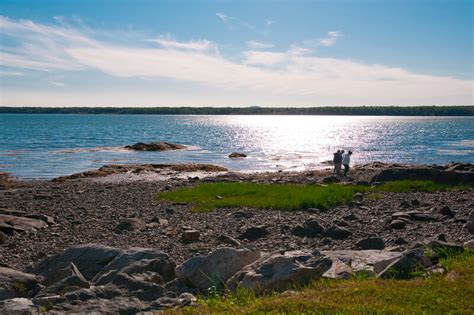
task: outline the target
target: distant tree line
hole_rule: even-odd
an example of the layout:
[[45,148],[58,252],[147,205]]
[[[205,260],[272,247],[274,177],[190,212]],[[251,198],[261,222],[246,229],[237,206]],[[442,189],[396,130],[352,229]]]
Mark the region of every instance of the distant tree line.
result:
[[383,116],[474,116],[474,106],[399,106],[384,106],[330,107],[311,107],[307,108],[295,107],[280,107],[276,108],[252,106],[254,107],[154,107],[150,108],[114,107],[64,107],[60,108],[46,107],[0,107],[0,113],[37,114],[108,114],[147,115],[256,115],[360,115]]

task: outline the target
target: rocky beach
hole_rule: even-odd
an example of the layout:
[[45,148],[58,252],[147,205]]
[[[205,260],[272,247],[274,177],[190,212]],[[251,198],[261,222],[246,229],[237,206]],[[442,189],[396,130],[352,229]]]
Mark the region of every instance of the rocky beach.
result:
[[[0,310],[24,309],[33,313],[40,310],[57,311],[102,311],[111,310],[122,313],[132,313],[193,304],[195,294],[224,283],[229,288],[241,285],[258,290],[263,289],[285,291],[291,284],[303,286],[306,280],[323,276],[337,278],[352,274],[358,270],[370,270],[374,276],[383,277],[388,266],[412,256],[423,262],[428,271],[436,270],[436,259],[430,260],[416,249],[422,246],[445,247],[458,250],[472,245],[474,218],[474,165],[457,163],[440,166],[407,165],[373,163],[354,167],[347,178],[334,176],[331,169],[299,172],[234,173],[218,166],[193,164],[181,165],[109,165],[100,169],[46,181],[18,181],[3,173],[0,194],[0,291]],[[250,208],[221,208],[206,213],[190,212],[190,204],[155,200],[157,193],[210,182],[290,183],[323,185],[336,182],[348,184],[371,185],[402,179],[431,180],[446,184],[465,184],[468,189],[430,192],[380,192],[376,194],[357,193],[352,202],[324,211],[312,208],[299,211],[262,210]],[[262,272],[260,264],[275,264],[275,260],[300,261],[300,267],[291,269],[293,276],[287,279],[275,279],[264,284],[256,282],[255,273]],[[210,274],[219,269],[219,277],[210,282],[196,275],[207,268]],[[11,285],[19,281],[23,284],[16,290],[11,289]],[[363,267],[354,267],[354,260]]]

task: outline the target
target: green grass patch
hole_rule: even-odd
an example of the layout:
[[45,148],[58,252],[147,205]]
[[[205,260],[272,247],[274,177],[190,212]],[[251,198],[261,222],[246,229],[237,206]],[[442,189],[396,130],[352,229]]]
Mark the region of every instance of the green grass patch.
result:
[[207,183],[192,187],[187,187],[172,191],[160,193],[155,197],[159,201],[186,202],[193,205],[192,211],[203,212],[225,207],[249,207],[261,209],[300,210],[315,208],[326,210],[335,206],[349,203],[356,192],[369,192],[368,198],[379,199],[383,197],[382,192],[396,192],[400,193],[414,191],[430,192],[453,189],[465,189],[469,186],[450,186],[438,184],[428,181],[413,181],[405,180],[387,183],[376,187],[337,184],[321,185],[275,184],[260,184],[236,182]]
[[158,200],[163,200],[189,203],[194,205],[193,211],[209,211],[215,208],[232,207],[251,207],[261,209],[268,209],[295,210],[313,208],[324,210],[328,209],[337,205],[350,202],[356,192],[365,192],[370,188],[366,186],[343,185],[333,184],[325,186],[317,185],[275,184],[264,184],[242,183],[238,182],[232,183],[224,182],[226,183],[208,183],[188,188],[184,188],[174,191],[160,193],[157,197]]
[[383,195],[379,193],[371,193],[367,195],[367,198],[375,200],[378,200],[383,199]]
[[322,280],[314,282],[306,288],[289,294],[275,294],[259,297],[247,290],[240,290],[227,296],[220,296],[202,297],[198,300],[199,306],[165,311],[165,314],[310,314],[474,314],[473,298],[474,294],[474,253],[470,251],[456,256],[447,258],[440,263],[448,270],[448,274],[421,279],[407,280],[358,279],[342,280]]

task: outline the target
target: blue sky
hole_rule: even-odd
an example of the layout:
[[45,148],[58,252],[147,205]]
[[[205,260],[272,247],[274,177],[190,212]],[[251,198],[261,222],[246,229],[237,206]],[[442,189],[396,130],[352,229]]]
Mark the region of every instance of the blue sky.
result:
[[7,106],[252,106],[391,105],[426,105],[473,104],[473,1],[180,1],[72,1],[17,1],[0,0],[0,104]]

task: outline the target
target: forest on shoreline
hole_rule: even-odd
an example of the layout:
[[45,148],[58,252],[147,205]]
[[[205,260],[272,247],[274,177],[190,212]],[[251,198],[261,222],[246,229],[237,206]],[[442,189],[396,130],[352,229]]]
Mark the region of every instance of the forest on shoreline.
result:
[[250,107],[28,107],[0,107],[0,114],[113,114],[136,115],[340,115],[395,116],[474,116],[474,106],[368,106],[346,107],[340,106],[334,107],[330,106],[322,107],[309,107],[305,108],[301,107],[263,107],[254,106]]

